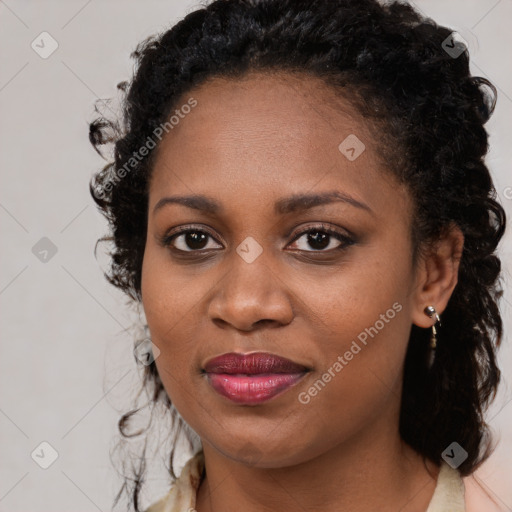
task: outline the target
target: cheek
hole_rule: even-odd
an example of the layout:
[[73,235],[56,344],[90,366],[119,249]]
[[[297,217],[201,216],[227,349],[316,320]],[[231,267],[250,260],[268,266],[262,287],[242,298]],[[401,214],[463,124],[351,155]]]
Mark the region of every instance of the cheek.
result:
[[208,331],[201,326],[205,323],[206,313],[204,309],[205,298],[215,282],[204,271],[202,279],[191,279],[190,273],[177,271],[171,264],[165,250],[153,247],[147,247],[143,260],[141,288],[143,305],[152,341],[160,350],[156,365],[165,389],[171,400],[177,406],[183,402],[182,408],[187,408],[187,398],[190,399],[190,383],[196,380],[198,371],[193,365],[197,351],[208,341],[200,338]]
[[[316,323],[316,335],[307,336],[317,345],[313,348],[310,342],[310,351],[315,354],[318,365],[305,386],[297,392],[298,413],[302,420],[308,424],[311,432],[322,432],[322,439],[316,439],[318,450],[328,448],[327,440],[352,438],[364,427],[377,421],[384,416],[398,414],[402,370],[410,328],[406,307],[398,301],[392,300],[396,297],[391,288],[386,295],[381,289],[379,294],[366,297],[352,297],[347,293],[342,298],[330,297],[335,306],[325,310]],[[328,298],[324,295],[325,305]]]
[[177,270],[176,265],[172,265],[166,251],[151,245],[146,248],[142,268],[142,278],[141,282],[142,300],[147,319],[152,335],[156,338],[164,339],[172,336],[173,331],[190,328],[191,324],[190,319],[195,318],[197,324],[200,305],[212,284],[205,273],[204,279],[194,279],[189,270],[185,272]]
[[[367,250],[364,259],[352,261],[325,280],[303,278],[301,282],[301,312],[306,318],[306,337],[315,342],[314,353],[320,362],[316,377],[328,384],[317,383],[318,395],[324,395],[322,400],[326,408],[333,406],[342,398],[350,410],[378,405],[382,398],[382,394],[388,394],[401,384],[400,378],[411,327],[408,292],[412,275],[407,264],[408,247],[402,247],[398,244],[394,245],[396,251],[381,249]],[[405,255],[401,260],[399,254]]]
[[165,391],[173,405],[189,426],[203,438],[211,439],[222,434],[224,429],[219,426],[223,421],[212,400],[205,399],[204,379],[199,375],[200,369],[194,367],[195,362],[201,361],[199,354],[209,341],[201,338],[212,334],[212,325],[208,325],[206,306],[212,289],[215,284],[213,272],[188,269],[184,271],[172,264],[166,251],[148,244],[144,255],[141,288],[143,305],[152,340],[160,350],[159,356],[155,361],[156,366]]

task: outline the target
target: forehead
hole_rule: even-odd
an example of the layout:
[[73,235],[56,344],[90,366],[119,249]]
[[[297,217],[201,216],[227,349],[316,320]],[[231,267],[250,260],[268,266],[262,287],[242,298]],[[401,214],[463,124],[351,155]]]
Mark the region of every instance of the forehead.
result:
[[377,156],[377,141],[374,132],[353,106],[319,78],[303,75],[276,73],[252,73],[241,79],[215,78],[184,94],[176,106],[177,111],[192,98],[198,103],[189,113],[181,115],[179,121],[162,140],[155,163],[150,190],[150,205],[159,200],[158,193],[207,193],[211,196],[230,194],[239,198],[253,196],[278,197],[308,191],[317,187],[343,190],[377,205],[382,201],[386,183],[391,194],[395,195],[402,193]]
[[340,97],[319,78],[299,74],[251,72],[241,79],[229,79],[216,77],[183,95],[176,105],[177,111],[193,96],[198,105],[172,128],[162,145],[170,148],[183,145],[215,149],[229,146],[230,151],[245,152],[249,149],[267,150],[267,157],[271,158],[283,153],[295,153],[299,156],[308,151],[313,153],[328,146],[337,150],[340,138],[345,132],[358,133],[360,138],[368,139],[367,127],[350,103]]

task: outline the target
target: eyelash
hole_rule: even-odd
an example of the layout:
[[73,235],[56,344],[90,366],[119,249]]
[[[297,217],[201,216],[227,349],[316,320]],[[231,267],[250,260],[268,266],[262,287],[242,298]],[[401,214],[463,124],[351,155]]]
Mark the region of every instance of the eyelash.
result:
[[[297,241],[303,234],[318,232],[325,233],[334,237],[342,243],[338,247],[328,250],[316,250],[302,251],[308,253],[328,253],[345,250],[348,246],[355,244],[355,240],[350,236],[343,234],[327,225],[321,223],[314,226],[310,226],[296,233],[291,243]],[[177,252],[182,254],[207,252],[218,249],[208,249],[190,250],[186,251],[172,247],[172,242],[180,235],[191,233],[201,233],[207,235],[219,243],[213,234],[203,228],[197,228],[193,226],[181,226],[175,230],[175,232],[169,235],[165,235],[160,239],[161,243],[164,247],[168,247]]]

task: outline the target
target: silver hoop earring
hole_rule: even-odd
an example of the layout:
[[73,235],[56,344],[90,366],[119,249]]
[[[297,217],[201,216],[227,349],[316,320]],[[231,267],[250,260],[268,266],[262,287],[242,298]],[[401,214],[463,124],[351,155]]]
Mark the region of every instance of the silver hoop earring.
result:
[[428,369],[431,369],[434,363],[437,344],[437,333],[436,324],[440,326],[441,325],[440,318],[436,311],[435,306],[430,305],[425,308],[424,312],[431,318],[435,317],[436,321],[431,328],[431,333],[429,347],[429,352],[427,360],[427,365]]

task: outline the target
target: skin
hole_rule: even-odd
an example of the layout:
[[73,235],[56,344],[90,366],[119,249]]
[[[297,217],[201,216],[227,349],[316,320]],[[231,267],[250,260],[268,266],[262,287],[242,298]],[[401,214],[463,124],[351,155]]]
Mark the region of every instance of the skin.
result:
[[[142,300],[153,342],[162,351],[155,361],[167,394],[184,419],[202,439],[207,473],[197,493],[197,512],[349,510],[353,512],[418,512],[426,510],[436,484],[438,467],[423,458],[401,440],[398,429],[403,365],[412,323],[426,329],[435,322],[424,313],[426,305],[434,305],[441,316],[456,284],[463,237],[455,226],[439,242],[435,251],[413,263],[411,240],[412,201],[407,189],[397,182],[379,158],[375,133],[349,104],[318,79],[284,74],[250,73],[244,80],[213,79],[184,95],[182,105],[192,96],[198,105],[167,134],[160,144],[149,189],[148,230],[142,272]],[[206,361],[225,352],[271,352],[312,368],[297,385],[262,405],[239,406],[216,393],[200,370]],[[297,400],[348,350],[359,334],[382,318],[395,302],[402,307],[368,342],[307,405]],[[274,213],[274,202],[289,195],[339,191],[367,205],[370,210],[340,201],[285,215]],[[171,202],[154,211],[162,197],[204,193],[222,205],[223,211],[213,215]],[[298,236],[299,230],[318,227],[321,222],[345,235],[354,234],[354,243],[347,245],[332,235],[325,249],[308,243],[307,233]],[[189,226],[212,234],[202,246],[187,245],[183,234],[167,246],[160,240],[178,226]],[[350,162],[337,147],[351,133],[365,143],[365,152]],[[263,252],[249,264],[235,250],[249,236],[258,242]],[[188,252],[179,257],[177,248]]]

